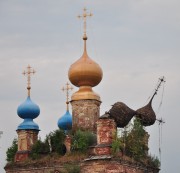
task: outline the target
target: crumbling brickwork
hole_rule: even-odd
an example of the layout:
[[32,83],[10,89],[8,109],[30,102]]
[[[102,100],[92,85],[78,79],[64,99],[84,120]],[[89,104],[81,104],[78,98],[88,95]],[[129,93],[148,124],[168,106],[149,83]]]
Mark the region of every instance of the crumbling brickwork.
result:
[[[121,161],[123,160],[116,161],[118,160],[109,159],[99,160],[95,159],[97,160],[84,161],[80,162],[79,165],[81,169],[80,173],[158,173],[159,171],[159,169],[152,168],[126,162]],[[29,166],[27,169],[27,166],[23,168],[21,167],[15,167],[15,164],[14,166],[10,168],[6,168],[6,173],[64,173],[64,169],[63,164],[59,163],[54,163],[53,166],[40,166],[42,167]]]
[[40,131],[34,130],[17,130],[18,136],[18,150],[15,156],[15,162],[23,161],[27,159],[29,155],[30,149],[31,151],[31,146],[37,141],[38,137],[38,132]]
[[96,100],[76,100],[71,102],[72,106],[72,115],[73,119],[72,121],[73,123],[72,128],[74,131],[78,129],[91,131],[95,133],[96,133],[96,123],[100,115],[100,106],[101,102]]
[[98,146],[100,144],[112,144],[113,138],[114,134],[115,136],[116,131],[117,127],[116,129],[116,124],[114,120],[112,119],[103,119],[105,118],[101,119],[101,117],[97,122],[97,142]]

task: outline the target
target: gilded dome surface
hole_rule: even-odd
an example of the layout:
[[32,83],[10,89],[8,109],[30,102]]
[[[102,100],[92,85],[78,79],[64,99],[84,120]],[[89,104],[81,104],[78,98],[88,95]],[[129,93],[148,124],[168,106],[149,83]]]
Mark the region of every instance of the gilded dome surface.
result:
[[69,79],[73,85],[78,86],[76,87],[85,86],[89,86],[93,87],[99,84],[102,79],[103,73],[101,68],[96,62],[89,58],[86,51],[86,45],[84,51],[84,52],[81,58],[71,65],[71,66],[68,73]]
[[99,84],[102,79],[102,74],[103,76],[102,70],[99,65],[87,56],[86,58],[84,55],[81,58],[73,64],[71,66],[68,73],[69,79],[73,85],[78,86],[76,87],[85,86],[89,86],[93,87]]

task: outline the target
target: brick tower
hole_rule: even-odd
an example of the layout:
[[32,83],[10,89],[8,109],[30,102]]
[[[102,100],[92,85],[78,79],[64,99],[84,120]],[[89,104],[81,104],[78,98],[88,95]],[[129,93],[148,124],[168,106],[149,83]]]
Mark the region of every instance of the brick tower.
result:
[[101,68],[96,62],[89,58],[86,47],[87,38],[86,31],[86,18],[92,16],[91,12],[88,14],[86,9],[84,7],[84,11],[82,15],[83,16],[78,16],[79,18],[83,18],[84,24],[84,33],[83,37],[84,45],[84,50],[83,54],[80,59],[79,59],[74,63],[71,66],[68,73],[69,79],[73,85],[79,87],[79,90],[73,94],[71,98],[72,110],[73,122],[72,129],[74,130],[78,129],[91,131],[96,133],[96,123],[99,117],[101,100],[99,95],[92,90],[92,87],[97,86],[100,82],[102,79],[103,73]]
[[16,162],[21,161],[23,161],[28,158],[31,147],[37,140],[38,139],[39,127],[33,120],[33,119],[37,118],[40,113],[40,110],[38,105],[37,105],[33,102],[32,101],[30,97],[30,91],[31,87],[30,84],[31,74],[34,74],[35,72],[29,65],[27,68],[27,71],[24,71],[23,74],[26,75],[28,80],[27,84],[28,84],[27,88],[28,92],[28,96],[26,100],[18,107],[17,112],[18,116],[25,120],[18,126],[17,130],[18,138],[18,150],[15,156],[15,160]]

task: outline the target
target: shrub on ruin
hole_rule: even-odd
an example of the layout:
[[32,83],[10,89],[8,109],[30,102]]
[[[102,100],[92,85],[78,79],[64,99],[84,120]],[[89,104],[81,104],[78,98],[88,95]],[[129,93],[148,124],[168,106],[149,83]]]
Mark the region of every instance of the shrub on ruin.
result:
[[138,118],[135,118],[133,123],[132,128],[130,132],[124,136],[125,141],[125,154],[133,158],[138,161],[142,160],[146,155],[147,147],[145,143],[145,138],[146,132],[140,122]]
[[73,136],[72,139],[72,150],[76,151],[85,152],[87,151],[85,150],[87,150],[89,146],[94,145],[92,144],[96,143],[96,135],[91,132],[87,131],[85,131],[77,130]]
[[118,137],[117,132],[113,135],[112,148],[112,154],[115,155],[121,151],[122,149],[122,143],[121,138]]
[[49,144],[52,151],[53,152],[58,153],[60,155],[64,155],[66,151],[65,151],[66,149],[64,144],[65,136],[66,138],[64,131],[59,129],[57,130],[56,130],[52,132],[48,135],[47,135],[45,140],[47,143],[49,139]]
[[46,137],[44,141],[41,141],[41,139],[38,139],[34,145],[32,146],[30,156],[33,160],[41,158],[41,156],[46,155],[52,153],[58,153],[60,155],[64,155],[66,151],[65,151],[66,149],[64,145],[65,134],[63,130],[59,130],[59,129],[49,133]]
[[13,141],[11,146],[7,149],[6,154],[6,160],[9,162],[14,162],[15,155],[18,149],[18,142],[16,138],[13,140]]

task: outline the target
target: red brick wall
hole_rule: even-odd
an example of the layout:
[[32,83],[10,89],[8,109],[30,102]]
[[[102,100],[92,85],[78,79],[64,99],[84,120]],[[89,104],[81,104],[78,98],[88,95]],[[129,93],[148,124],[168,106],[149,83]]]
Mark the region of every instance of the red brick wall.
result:
[[113,137],[116,133],[116,124],[114,120],[112,119],[99,119],[97,122],[97,142],[98,146],[100,144],[112,144],[113,138]]
[[18,136],[18,152],[16,153],[15,160],[17,162],[26,160],[28,158],[29,152],[31,148],[32,145],[37,141],[38,135],[38,131],[36,130],[17,130]]
[[[122,161],[106,160],[94,160],[90,161],[82,162],[80,164],[81,169],[81,173],[145,173],[146,170],[146,173],[158,173],[159,171],[160,170],[144,167],[139,165],[135,165],[128,163],[123,163]],[[64,171],[63,166],[63,164],[59,163],[58,165],[57,163],[52,166],[40,167],[33,167],[29,166],[29,168],[25,167],[27,168],[20,167],[22,168],[16,168],[15,166],[8,169],[6,169],[6,173],[59,173],[57,172],[61,173]]]
[[114,161],[100,160],[93,160],[95,161],[90,161],[86,162],[83,164],[82,165],[81,173],[145,173],[145,171],[147,171],[146,173],[157,173],[160,171],[158,170],[151,170],[149,167],[149,171],[146,167],[142,167],[134,165],[133,165],[126,163],[122,163],[118,161]]
[[72,129],[75,130],[79,129],[84,130],[92,131],[92,132],[96,133],[96,123],[99,117],[100,113],[100,106],[101,102],[96,100],[76,100],[78,101],[73,101],[71,102],[72,106],[72,110],[73,122]]

